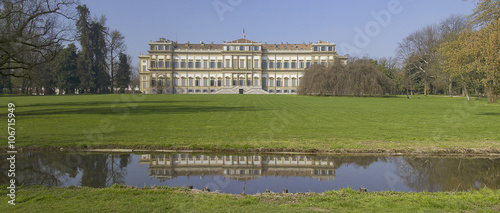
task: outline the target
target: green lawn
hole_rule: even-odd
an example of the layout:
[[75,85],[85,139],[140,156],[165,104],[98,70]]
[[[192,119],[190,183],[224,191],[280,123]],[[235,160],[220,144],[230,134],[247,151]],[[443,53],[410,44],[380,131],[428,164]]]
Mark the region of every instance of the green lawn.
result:
[[158,212],[309,212],[430,212],[498,212],[500,208],[500,190],[483,189],[476,191],[464,192],[432,193],[424,192],[414,193],[384,192],[362,193],[349,189],[345,189],[317,194],[313,193],[283,194],[235,195],[195,192],[180,188],[150,188],[146,189],[126,188],[118,186],[102,189],[70,187],[64,188],[35,186],[35,187],[17,189],[15,207],[7,204],[9,197],[1,195],[0,202],[0,212],[7,212]]
[[[234,149],[243,150],[252,149],[309,150],[356,150],[367,151],[388,150],[409,152],[414,151],[430,151],[438,149],[460,150],[464,148],[496,150],[500,147],[500,104],[489,104],[484,100],[467,102],[465,98],[439,97],[435,96],[407,99],[403,96],[378,98],[332,97],[317,97],[286,95],[111,95],[73,95],[71,96],[12,96],[0,97],[4,130],[7,124],[7,103],[12,102],[16,105],[16,126],[17,146],[100,147],[161,148],[218,149]],[[7,132],[3,131],[0,136],[4,142],[7,137]]]

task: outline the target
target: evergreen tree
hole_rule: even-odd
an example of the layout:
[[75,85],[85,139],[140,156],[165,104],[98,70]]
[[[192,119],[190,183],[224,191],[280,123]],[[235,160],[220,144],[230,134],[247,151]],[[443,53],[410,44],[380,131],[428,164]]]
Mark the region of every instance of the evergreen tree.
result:
[[119,60],[118,69],[115,77],[116,79],[116,86],[122,91],[126,88],[127,88],[130,82],[131,68],[130,63],[130,59],[127,55],[123,53],[119,53]]
[[78,76],[80,80],[80,86],[85,92],[96,93],[105,93],[109,91],[108,88],[110,84],[110,79],[107,70],[106,55],[107,57],[106,36],[105,17],[100,18],[102,19],[90,21],[89,19],[90,13],[86,5],[76,7],[78,8],[79,18],[77,22],[78,36],[82,50],[79,53],[77,63]]
[[107,71],[108,66],[106,62],[107,52],[106,39],[106,35],[105,18],[101,16],[101,19],[92,21],[90,29],[91,34],[90,38],[93,57],[92,69],[93,77],[95,88],[92,90],[97,93],[105,93],[109,92],[110,81],[110,77]]
[[77,71],[77,59],[76,46],[71,43],[64,49],[60,53],[56,59],[54,67],[54,74],[56,82],[56,86],[61,90],[65,91],[66,94],[73,94],[80,84],[80,82]]
[[88,8],[84,4],[83,6],[79,5],[77,9],[79,16],[79,18],[76,24],[78,33],[77,36],[81,46],[81,50],[78,54],[77,64],[77,68],[78,76],[80,80],[80,87],[83,91],[80,92],[86,92],[90,90],[95,87],[95,75],[92,69],[92,58],[90,35],[90,28],[89,19],[90,13]]

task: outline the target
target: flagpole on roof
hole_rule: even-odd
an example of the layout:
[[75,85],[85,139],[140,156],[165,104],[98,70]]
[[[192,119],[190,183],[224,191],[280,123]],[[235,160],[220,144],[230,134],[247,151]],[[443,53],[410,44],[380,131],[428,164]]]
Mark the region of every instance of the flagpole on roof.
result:
[[245,29],[243,27],[243,34],[244,38],[246,38]]

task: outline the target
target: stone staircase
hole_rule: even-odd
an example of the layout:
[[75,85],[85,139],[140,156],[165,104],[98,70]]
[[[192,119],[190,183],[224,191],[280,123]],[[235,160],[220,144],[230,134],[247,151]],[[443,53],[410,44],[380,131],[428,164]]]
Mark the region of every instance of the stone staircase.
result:
[[239,94],[240,89],[243,89],[243,94],[268,94],[267,92],[260,87],[248,86],[236,86],[232,87],[226,87],[219,90],[211,94]]

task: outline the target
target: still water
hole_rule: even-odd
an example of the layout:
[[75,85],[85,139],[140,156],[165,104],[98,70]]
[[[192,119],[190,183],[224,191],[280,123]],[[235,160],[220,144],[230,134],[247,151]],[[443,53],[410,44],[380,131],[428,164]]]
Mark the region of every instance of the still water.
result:
[[[175,187],[192,185],[198,189],[209,188],[220,192],[236,194],[243,192],[248,194],[263,193],[268,189],[274,192],[281,192],[286,188],[290,193],[303,192],[320,192],[348,187],[356,189],[366,188],[370,191],[459,191],[477,189],[483,187],[494,189],[500,189],[500,158],[462,158],[362,156],[327,156],[305,155],[229,155],[193,154],[180,153],[176,154],[115,154],[63,153],[18,153],[16,157],[16,181],[27,185],[36,184],[65,187],[72,186],[107,187],[117,183],[139,187],[152,186],[166,186]],[[9,181],[7,174],[8,167],[7,156],[1,154],[0,165],[0,183],[5,184]]]

